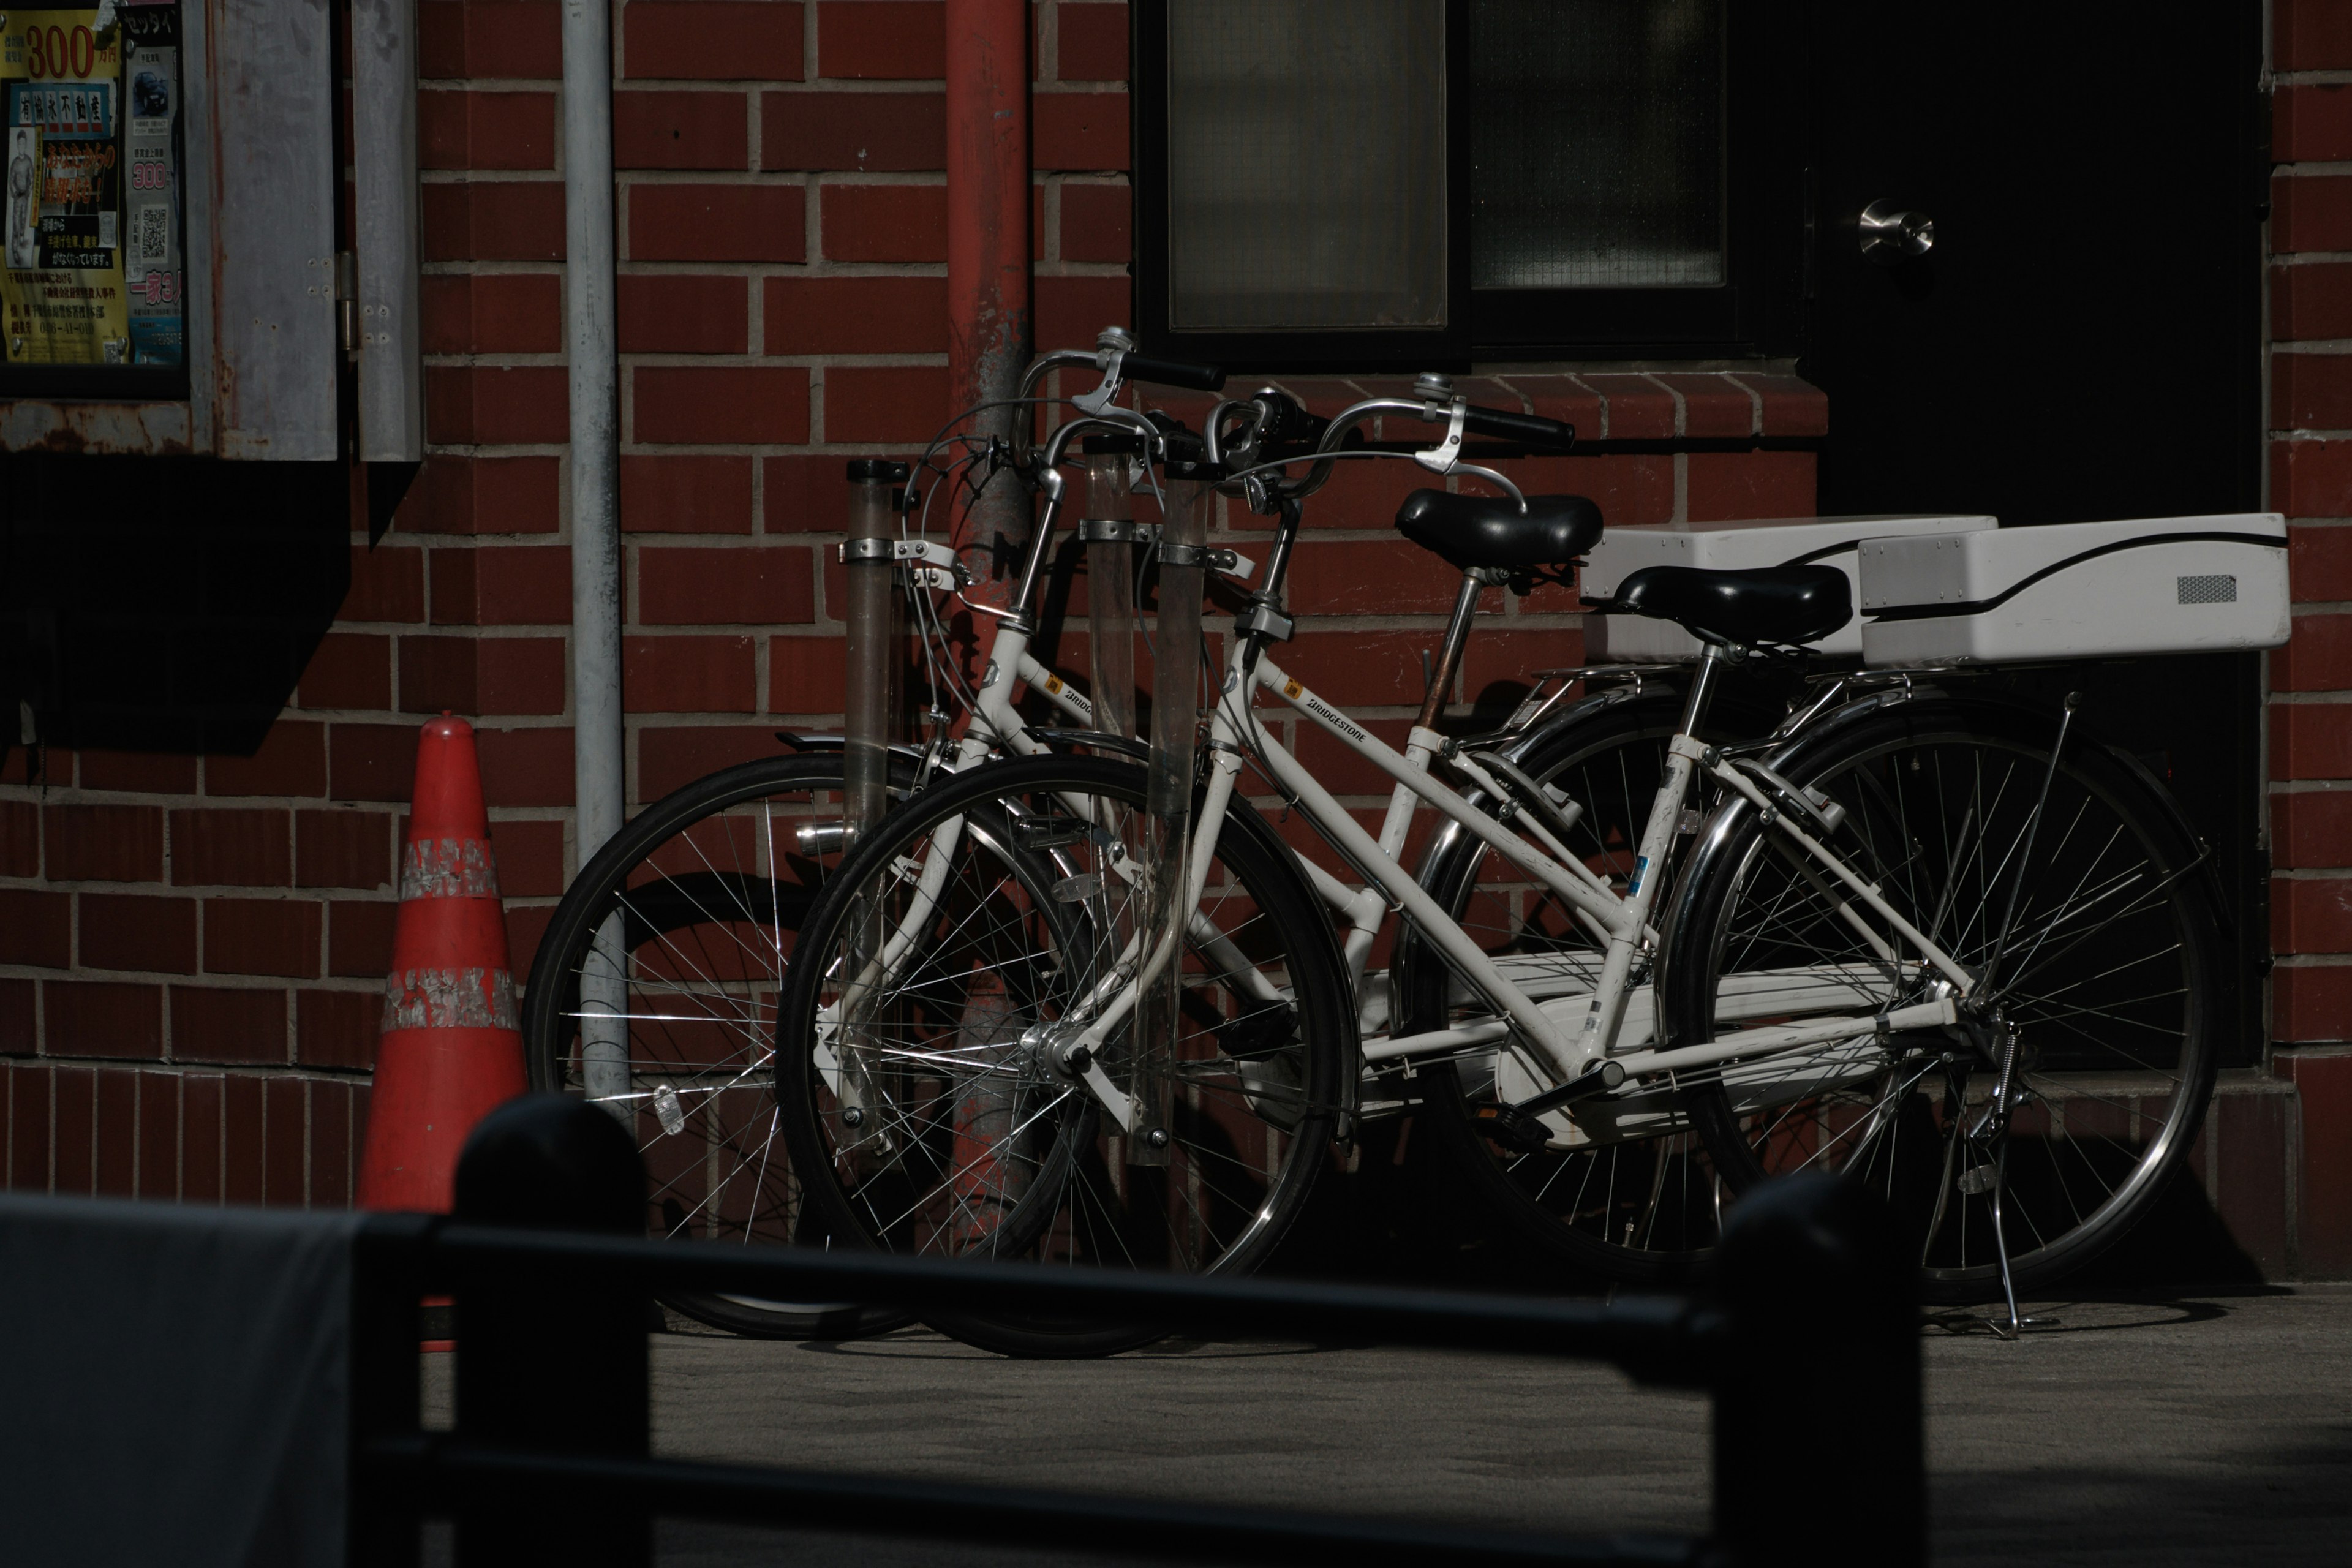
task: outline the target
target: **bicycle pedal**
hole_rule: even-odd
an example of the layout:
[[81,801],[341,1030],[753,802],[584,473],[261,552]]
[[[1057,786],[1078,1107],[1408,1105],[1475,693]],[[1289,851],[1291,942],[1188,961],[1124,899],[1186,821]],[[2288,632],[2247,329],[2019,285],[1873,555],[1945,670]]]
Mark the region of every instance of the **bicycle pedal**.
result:
[[1483,1136],[1500,1146],[1518,1152],[1532,1153],[1543,1152],[1551,1139],[1551,1131],[1538,1117],[1528,1115],[1507,1104],[1486,1104],[1476,1107],[1472,1115],[1473,1123]]

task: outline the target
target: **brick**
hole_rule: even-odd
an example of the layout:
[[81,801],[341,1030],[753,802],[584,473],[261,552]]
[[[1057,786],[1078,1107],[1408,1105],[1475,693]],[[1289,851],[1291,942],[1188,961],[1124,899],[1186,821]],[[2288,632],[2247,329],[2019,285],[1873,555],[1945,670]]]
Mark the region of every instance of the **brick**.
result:
[[2282,174],[2273,178],[2271,241],[2273,253],[2352,250],[2352,177],[2339,174],[2294,176]]
[[[1393,780],[1374,763],[1363,758],[1310,721],[1301,721],[1297,724],[1296,754],[1325,788],[1340,796],[1388,795]],[[1393,719],[1367,721],[1364,727],[1381,740],[1402,752],[1412,721]]]
[[620,353],[738,354],[745,352],[749,342],[749,289],[741,278],[699,274],[630,274],[616,279],[616,329]]
[[[197,763],[193,756],[134,752],[86,749],[73,754],[79,784],[83,789],[168,794],[194,793]],[[60,760],[53,757],[51,766],[58,766]]]
[[1498,467],[1528,494],[1579,494],[1595,502],[1609,527],[1666,521],[1674,515],[1674,460],[1668,454],[1611,454],[1604,456],[1517,459]]
[[1823,436],[1829,434],[1829,399],[1824,392],[1795,376],[1741,372],[1736,379],[1758,394],[1762,403],[1760,434],[1769,437]]
[[748,458],[690,455],[659,456],[627,454],[620,458],[620,517],[625,532],[718,533],[748,534],[751,529],[753,462]]
[[1066,0],[1057,7],[1056,76],[1062,81],[1127,81],[1129,56],[1129,12],[1126,5],[1074,3]]
[[265,1080],[265,1138],[264,1203],[279,1206],[301,1206],[308,1198],[308,1083],[300,1079],[279,1077]]
[[949,413],[948,372],[945,366],[835,366],[826,369],[824,384],[824,441],[841,443],[926,442]]
[[86,1068],[59,1068],[54,1070],[53,1089],[53,1190],[61,1194],[88,1195],[93,1191],[95,1169],[96,1072]]
[[338,901],[328,905],[329,973],[332,976],[382,979],[389,973],[398,904],[394,901]]
[[[2289,1052],[2274,1058],[2273,1069],[2294,1083],[2302,1122],[2300,1187],[2294,1205],[2300,1224],[2300,1266],[2304,1278],[2339,1279],[2352,1273],[2352,1058],[2338,1055],[2316,1056]],[[2347,1020],[2338,1013],[2338,1026]],[[2303,971],[2306,975],[2330,972]]]
[[530,91],[466,91],[426,89],[416,95],[420,166],[424,168],[457,170],[546,170],[554,168],[555,99],[551,93]]
[[569,729],[543,728],[519,730],[485,730],[478,732],[487,804],[491,806],[569,806],[574,798],[572,733]]
[[50,880],[157,881],[162,879],[163,813],[157,807],[126,805],[50,804],[44,810],[46,864]]
[[501,181],[476,184],[426,183],[422,188],[422,249],[426,261],[496,260],[517,261],[561,261],[566,254],[562,185],[555,181]]
[[313,1208],[340,1209],[351,1206],[352,1182],[352,1085],[343,1081],[310,1080],[310,1113],[308,1171],[310,1183],[309,1204]]
[[561,353],[562,346],[561,278],[549,274],[428,275],[419,279],[423,346],[426,353],[446,354]]
[[2352,965],[2280,965],[2272,973],[2273,1035],[2282,1042],[2333,1042],[2352,1038]]
[[373,1070],[382,1010],[381,992],[302,989],[296,993],[296,1053],[299,1062],[310,1066]]
[[2333,789],[2275,795],[2271,797],[2273,862],[2282,868],[2352,867],[2352,791]]
[[948,254],[946,187],[942,184],[825,185],[821,190],[821,248],[826,259],[854,262],[945,262]]
[[807,623],[814,618],[813,564],[806,548],[646,549],[639,552],[635,619],[643,625],[763,625]]
[[179,1195],[180,1157],[180,1077],[173,1073],[142,1072],[136,1075],[138,1140],[136,1196],[175,1200]]
[[762,169],[851,170],[865,172],[936,172],[943,170],[945,159],[944,95],[937,91],[903,93],[768,92],[761,101]]
[[68,894],[29,889],[0,889],[0,963],[64,970],[71,965],[72,899]]
[[427,714],[447,711],[472,715],[479,712],[478,639],[470,637],[407,637],[401,639],[399,660],[402,710]]
[[[0,979],[0,1055],[33,1055],[37,1047],[36,983],[28,978]],[[5,1181],[5,1170],[0,1170],[0,1181]]]
[[424,552],[409,547],[353,548],[351,564],[352,582],[338,618],[342,622],[410,622],[422,620],[425,611],[424,579]]
[[727,91],[624,89],[614,93],[613,127],[614,166],[623,169],[677,170],[739,170],[748,167],[747,104],[742,93]]
[[1724,375],[1701,374],[1661,374],[1654,378],[1679,395],[1681,404],[1679,434],[1700,438],[1750,436],[1757,433],[1758,404],[1743,385]]
[[[1128,277],[1041,277],[1034,281],[1035,342],[1046,345],[1091,344],[1104,325],[1130,323],[1134,319],[1132,282]],[[1177,395],[1154,386],[1146,395],[1149,406],[1174,409]]]
[[427,440],[437,443],[510,445],[562,443],[568,439],[568,384],[562,366],[430,365],[425,370]]
[[280,718],[251,756],[211,755],[205,759],[205,794],[215,796],[271,795],[316,796],[325,793],[325,725]]
[[1281,651],[1278,666],[1330,702],[1345,707],[1417,705],[1424,695],[1422,658],[1424,649],[1433,655],[1443,636],[1441,627],[1395,632],[1303,632]]
[[400,509],[397,526],[408,533],[503,534],[555,532],[559,527],[560,459],[551,455],[478,458],[440,451],[430,454]]
[[101,1068],[96,1073],[95,1165],[94,1194],[104,1196],[131,1197],[136,1190],[138,1074]]
[[43,984],[45,1041],[49,1055],[119,1058],[161,1059],[162,986],[107,982],[49,980]]
[[50,1186],[51,1071],[47,1066],[16,1065],[8,1071],[12,1089],[9,1109],[10,1143],[8,1152],[7,1179],[9,1189],[19,1192],[46,1192]]
[[2272,945],[2279,953],[2326,953],[2352,952],[2352,878],[2274,878],[2271,883]]
[[2273,68],[2282,70],[2309,70],[2352,68],[2352,17],[2336,0],[2279,0],[2272,8],[2273,33]]
[[391,638],[376,634],[330,633],[324,637],[305,668],[297,690],[300,706],[312,710],[383,710],[391,705]]
[[562,74],[560,8],[552,0],[425,0],[418,12],[419,74],[427,79],[558,79]]
[[478,641],[478,685],[476,712],[484,715],[559,715],[564,710],[568,693],[568,662],[564,639],[550,637],[488,637]]
[[1296,614],[1439,614],[1451,610],[1460,579],[1454,573],[1435,563],[1428,553],[1404,541],[1359,541],[1327,542],[1303,539],[1294,554],[1289,581],[1289,601]]
[[635,261],[752,262],[802,262],[806,257],[805,189],[798,184],[707,184],[637,183],[627,186],[628,258]]
[[2284,342],[2352,337],[2352,262],[2323,262],[2273,268],[2271,272],[2271,329],[2273,339]]
[[206,899],[204,910],[204,967],[208,973],[312,978],[319,975],[322,905],[310,900],[265,900]]
[[822,0],[817,12],[817,75],[833,79],[940,79],[944,75],[946,23],[943,5],[935,0]]
[[662,726],[643,728],[638,736],[638,791],[643,799],[652,800],[717,770],[744,762],[778,755],[784,749],[769,726],[704,727],[700,726]]
[[528,544],[438,548],[432,552],[431,575],[433,597],[431,619],[433,625],[493,626],[569,624],[571,617],[571,559],[568,546]]
[[846,529],[849,488],[845,478],[845,458],[829,457],[771,457],[762,460],[762,531],[768,533],[838,532]]
[[338,723],[332,737],[332,795],[339,800],[406,803],[410,799],[417,742],[417,729],[408,724]]
[[809,373],[798,367],[683,367],[637,366],[630,379],[635,440],[650,444],[799,444],[809,439]]
[[1066,261],[1125,263],[1132,257],[1131,192],[1125,184],[1087,184],[1066,183],[1060,188],[1059,256]]
[[1125,171],[1129,166],[1129,98],[1124,92],[1040,92],[1033,95],[1033,165],[1042,170]]
[[622,11],[625,76],[629,79],[798,80],[803,76],[802,5],[768,0],[633,0]]
[[2352,354],[2314,353],[2277,353],[2273,358],[2272,424],[2276,429],[2352,429]]
[[232,1075],[224,1078],[224,1201],[234,1204],[259,1204],[264,1198],[264,1106],[265,1080],[257,1077]]
[[1630,374],[1590,374],[1580,378],[1605,400],[1605,427],[1592,434],[1612,439],[1645,439],[1673,437],[1675,414],[1672,396],[1651,376]]
[[2293,618],[2291,642],[2270,654],[2273,689],[2293,691],[2337,690],[2352,688],[2352,615],[2304,615]]
[[295,814],[295,886],[306,888],[388,889],[392,881],[391,815],[381,812],[300,811]]
[[764,279],[763,351],[771,354],[899,353],[944,353],[949,346],[943,277],[772,277]]
[[769,711],[781,714],[833,715],[843,712],[845,675],[845,646],[836,636],[796,637],[779,636],[769,639]]
[[564,844],[565,826],[562,821],[508,819],[492,825],[492,846],[501,893],[508,898],[557,897],[565,890],[568,880]]
[[171,813],[172,880],[174,885],[227,885],[284,887],[291,882],[290,814],[281,809],[196,810]]
[[2273,121],[2272,156],[2277,163],[2341,161],[2352,157],[2352,86],[2341,83],[2305,83],[2278,87],[2273,94]]
[[217,1203],[221,1196],[223,1079],[217,1074],[184,1074],[182,1079],[181,1200],[184,1203]]
[[663,637],[634,636],[623,639],[623,691],[625,710],[635,712],[751,712],[755,709],[755,668],[752,640],[747,637]]
[[2272,779],[2352,779],[2352,704],[2330,703],[2274,704],[2270,710],[2271,774]]
[[80,963],[87,968],[194,973],[197,966],[197,904],[194,899],[83,894],[79,912]]
[[508,937],[515,972],[519,974],[527,973],[535,957],[537,948],[552,919],[554,910],[551,905],[536,906],[509,906],[506,912]]
[[0,800],[0,876],[32,878],[40,876],[40,806],[30,801]]
[[1814,516],[1817,509],[1816,455],[1807,452],[1753,452],[1749,453],[1691,453],[1686,459],[1686,513],[1694,521],[1757,518],[1791,518]]

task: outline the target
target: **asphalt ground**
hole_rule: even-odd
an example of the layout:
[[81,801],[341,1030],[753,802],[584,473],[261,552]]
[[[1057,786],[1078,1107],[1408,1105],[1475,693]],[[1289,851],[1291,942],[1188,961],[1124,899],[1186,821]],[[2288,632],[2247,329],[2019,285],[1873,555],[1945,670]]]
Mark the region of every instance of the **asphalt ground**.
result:
[[[1636,1387],[1609,1368],[1499,1355],[1310,1345],[1173,1343],[1099,1363],[1007,1362],[916,1329],[848,1343],[757,1342],[682,1331],[654,1341],[656,1450],[665,1456],[1591,1533],[1705,1531],[1709,1481],[1708,1407],[1705,1395]],[[2012,1343],[1923,1321],[1934,1558],[1941,1563],[2338,1564],[2352,1561],[2352,1286],[2310,1285],[2038,1302],[2029,1311],[2050,1321]],[[759,1531],[665,1520],[658,1535],[664,1568],[1088,1565],[1134,1560],[896,1538]],[[1833,1509],[1792,1498],[1791,1540],[1836,1527]],[[447,1419],[447,1357],[426,1358],[431,1418]],[[1819,1418],[1833,1419],[1834,1389],[1825,1383]]]

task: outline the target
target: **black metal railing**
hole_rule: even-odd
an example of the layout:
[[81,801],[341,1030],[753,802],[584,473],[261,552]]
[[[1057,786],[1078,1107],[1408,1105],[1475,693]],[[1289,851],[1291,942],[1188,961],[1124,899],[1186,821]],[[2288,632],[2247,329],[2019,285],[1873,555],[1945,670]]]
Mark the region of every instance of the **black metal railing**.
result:
[[[1229,1280],[929,1261],[881,1255],[652,1241],[613,1233],[642,1226],[642,1171],[631,1142],[604,1113],[552,1096],[509,1102],[479,1128],[460,1167],[457,1216],[373,1216],[361,1234],[354,1289],[352,1561],[410,1568],[425,1517],[454,1518],[460,1564],[550,1562],[572,1567],[650,1563],[656,1515],[1201,1560],[1282,1562],[1341,1552],[1350,1564],[1584,1563],[1918,1564],[1927,1555],[1915,1275],[1882,1205],[1864,1190],[1824,1178],[1791,1178],[1739,1204],[1701,1295],[1601,1303],[1250,1279]],[[1140,1499],[663,1459],[649,1454],[649,1300],[670,1291],[723,1291],[784,1300],[856,1300],[922,1311],[1034,1313],[1225,1337],[1342,1340],[1610,1361],[1641,1382],[1706,1388],[1713,1394],[1713,1531],[1708,1537],[1584,1539]],[[455,1300],[456,1429],[431,1433],[420,1424],[420,1302],[430,1294]]]

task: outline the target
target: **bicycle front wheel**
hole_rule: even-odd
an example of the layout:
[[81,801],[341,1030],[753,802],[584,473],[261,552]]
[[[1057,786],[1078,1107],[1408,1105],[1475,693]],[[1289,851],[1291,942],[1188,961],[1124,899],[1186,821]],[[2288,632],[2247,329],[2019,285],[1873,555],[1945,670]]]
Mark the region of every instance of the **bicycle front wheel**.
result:
[[[649,805],[583,867],[557,909],[534,959],[521,1016],[531,1087],[604,1101],[634,1131],[649,1173],[648,1234],[754,1245],[824,1244],[785,1151],[772,1090],[773,1008],[804,914],[841,855],[843,760],[838,753],[808,753],[756,760],[705,777]],[[779,1301],[744,1296],[677,1293],[666,1304],[713,1326],[756,1337],[841,1337],[881,1331],[908,1319],[848,1303]]]
[[[1123,1003],[1137,963],[1142,891],[1133,852],[1146,775],[1123,760],[1056,757],[994,764],[941,784],[888,818],[850,858],[811,910],[779,1016],[779,1092],[794,1161],[834,1234],[906,1254],[1197,1272],[1248,1272],[1270,1257],[1297,1217],[1326,1155],[1354,1023],[1331,928],[1269,827],[1237,802],[1220,834],[1183,954],[1181,1007],[1144,1046]],[[951,1316],[933,1320],[961,1338],[1012,1354],[1102,1354],[1157,1337],[1150,1330]],[[1157,1104],[1164,1140],[1126,1134],[1129,1104]],[[1077,1032],[1108,1016],[1116,1021],[1082,1067],[1066,1054]]]
[[[1843,817],[1826,839],[1840,858],[1972,977],[1963,1025],[1912,1031],[1858,1031],[1853,1037],[1728,1061],[1685,1083],[1693,1113],[1726,1180],[1743,1187],[1770,1173],[1810,1168],[1846,1173],[1884,1194],[1909,1229],[1930,1300],[1955,1303],[1999,1295],[2003,1244],[2019,1289],[2044,1287],[2116,1242],[2145,1212],[2189,1151],[2210,1094],[2223,1016],[2221,939],[2202,850],[2145,769],[2074,728],[2053,764],[2059,717],[1986,697],[1930,694],[1865,699],[1782,751],[1769,765]],[[1673,1044],[1737,1043],[1740,1031],[1813,1018],[1866,1016],[1949,994],[1918,948],[1745,803],[1723,808],[1707,826],[1677,892],[1670,930],[1665,1004]]]

